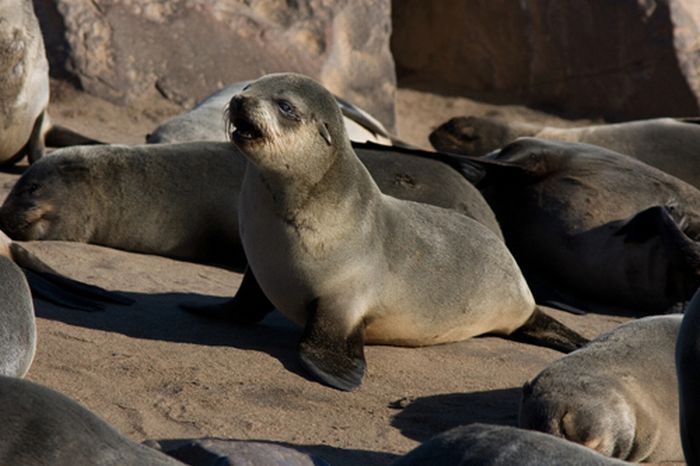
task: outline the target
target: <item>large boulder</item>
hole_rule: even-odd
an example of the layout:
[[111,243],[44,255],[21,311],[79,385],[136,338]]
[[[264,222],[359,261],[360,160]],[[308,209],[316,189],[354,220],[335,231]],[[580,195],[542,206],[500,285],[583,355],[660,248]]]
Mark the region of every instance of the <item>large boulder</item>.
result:
[[700,50],[697,45],[700,34],[700,3],[696,0],[586,0],[474,0],[467,2],[460,0],[394,0],[392,45],[400,83],[416,87],[431,87],[463,95],[497,95],[521,103],[541,105],[576,116],[598,115],[613,119],[627,119],[667,115],[680,116],[699,114],[700,98]]
[[368,0],[360,3],[349,0],[257,0],[252,2],[241,0],[33,0],[44,34],[53,76],[70,79],[90,93],[120,103],[128,103],[145,95],[158,93],[186,107],[228,83],[254,78],[266,73],[281,71],[300,72],[318,79],[334,93],[366,109],[390,128],[394,127],[394,102],[396,83],[393,60],[389,47],[391,29],[390,0]]

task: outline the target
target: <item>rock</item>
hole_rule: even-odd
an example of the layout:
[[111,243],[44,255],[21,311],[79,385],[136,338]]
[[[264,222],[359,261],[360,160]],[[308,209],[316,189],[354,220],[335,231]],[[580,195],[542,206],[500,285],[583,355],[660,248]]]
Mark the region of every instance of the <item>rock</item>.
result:
[[256,78],[263,74],[279,71],[295,71],[317,78],[334,93],[369,111],[390,129],[394,129],[394,101],[396,85],[393,60],[389,47],[391,29],[389,0],[369,0],[358,5],[349,0],[258,0],[254,2],[239,0],[212,1],[200,0],[54,0],[45,2],[34,0],[44,35],[53,76],[69,79],[90,93],[117,103],[128,103],[145,96],[159,94],[187,108],[226,83]]
[[700,110],[700,54],[696,43],[700,31],[700,3],[695,0],[628,0],[613,2],[586,0],[563,2],[548,0],[489,0],[432,2],[425,0],[402,0],[394,9],[392,47],[401,84],[421,88],[429,84],[451,94],[472,95],[476,93],[505,97],[518,103],[543,106],[574,116],[603,116],[610,119],[628,119],[670,115],[677,116],[697,115]]

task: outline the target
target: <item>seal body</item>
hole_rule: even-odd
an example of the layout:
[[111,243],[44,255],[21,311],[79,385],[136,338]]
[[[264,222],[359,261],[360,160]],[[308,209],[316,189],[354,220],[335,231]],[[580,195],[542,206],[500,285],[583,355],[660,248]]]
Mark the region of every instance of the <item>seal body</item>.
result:
[[27,155],[30,162],[34,162],[44,155],[46,144],[57,147],[62,147],[81,144],[100,144],[100,142],[76,133],[66,128],[52,124],[46,109],[49,101],[49,67],[45,52],[42,34],[33,7],[32,0],[0,0],[0,82],[0,164],[12,164]]
[[700,464],[700,399],[698,395],[700,388],[700,375],[698,371],[700,364],[700,292],[696,292],[686,309],[676,344],[675,358],[679,389],[680,423],[680,431],[685,460],[689,466],[694,466]]
[[24,377],[30,368],[36,350],[36,328],[33,303],[28,284],[21,270],[7,254],[0,256],[0,282],[2,289],[0,300],[0,375],[16,377]]
[[507,145],[519,137],[526,136],[542,139],[585,143],[599,146],[630,156],[676,177],[700,189],[700,156],[695,148],[700,147],[700,126],[697,119],[685,119],[661,118],[610,124],[568,128],[559,128],[520,122],[511,122],[500,118],[478,117],[458,117],[447,122],[435,130],[430,136],[431,143],[439,150],[475,156],[481,156]]
[[509,466],[513,465],[530,466],[620,466],[630,464],[625,462],[608,458],[578,444],[538,432],[520,429],[509,426],[498,426],[479,424],[472,424],[451,429],[434,437],[395,461],[391,466]]
[[159,452],[133,442],[125,437],[81,405],[61,394],[37,384],[24,380],[0,376],[0,408],[4,421],[0,429],[0,463],[15,466],[56,466],[83,465],[108,466],[137,465],[174,466],[183,464]]
[[249,265],[266,297],[285,315],[305,328],[299,348],[302,362],[309,371],[324,382],[343,390],[359,386],[364,370],[363,342],[410,346],[429,345],[456,341],[486,333],[510,334],[522,327],[536,310],[534,300],[515,261],[497,235],[473,219],[434,206],[396,199],[382,193],[352,149],[333,95],[311,79],[295,74],[264,76],[232,99],[229,109],[234,142],[249,160],[241,190],[240,213],[241,237]]
[[[62,240],[86,242],[127,250],[202,262],[213,262],[238,267],[245,264],[238,226],[238,199],[246,164],[244,156],[232,144],[212,142],[131,146],[86,146],[61,149],[31,166],[17,182],[0,209],[0,226],[15,240]],[[444,163],[378,146],[359,149],[362,159],[384,191],[397,197],[430,203],[455,210],[476,219],[501,236],[495,216],[479,191]]]
[[678,424],[678,386],[674,364],[675,344],[683,315],[649,317],[627,323],[597,338],[584,347],[552,363],[524,387],[519,419],[520,427],[545,432],[584,445],[605,455],[633,462],[665,462],[684,461]]
[[[224,117],[225,110],[232,97],[242,91],[252,81],[245,81],[231,84],[203,99],[190,111],[170,119],[162,124],[147,136],[147,143],[168,143],[202,141],[214,141],[223,142],[227,141],[226,123]],[[350,139],[357,142],[365,142],[369,141],[381,144],[392,145],[392,138],[381,123],[363,110],[337,97],[337,103],[343,114],[343,120]]]
[[700,191],[682,181],[632,158],[592,145],[547,141],[523,138],[485,159],[474,158],[475,164],[482,160],[487,174],[478,185],[496,214],[508,245],[531,283],[545,282],[545,290],[536,292],[538,299],[546,300],[546,293],[554,290],[558,301],[567,301],[583,308],[654,314],[684,305],[700,282],[700,270],[697,266],[700,255]]
[[0,75],[0,163],[10,162],[20,158],[28,151],[43,151],[44,114],[49,100],[49,71],[41,33],[31,0],[1,0],[0,5],[0,67],[3,71]]

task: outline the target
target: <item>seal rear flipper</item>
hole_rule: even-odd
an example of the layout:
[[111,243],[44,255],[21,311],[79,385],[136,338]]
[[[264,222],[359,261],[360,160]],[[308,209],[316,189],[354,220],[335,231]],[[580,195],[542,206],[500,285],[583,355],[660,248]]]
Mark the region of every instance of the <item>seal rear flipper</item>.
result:
[[44,137],[44,142],[47,146],[56,148],[80,145],[104,145],[104,142],[87,137],[67,128],[58,125],[54,125],[49,128]]
[[561,352],[568,353],[584,346],[590,341],[576,332],[542,311],[539,307],[536,307],[529,319],[519,328],[506,337],[509,339],[525,343],[551,348]]
[[44,139],[42,136],[42,130],[44,123],[46,112],[44,111],[37,117],[28,142],[26,148],[27,157],[30,164],[35,162],[45,154],[46,147],[45,149]]
[[241,284],[235,296],[223,302],[209,305],[201,305],[193,303],[182,303],[178,306],[191,313],[209,318],[221,320],[226,320],[234,323],[246,325],[254,324],[260,321],[269,313],[275,309],[275,307],[266,296],[260,286],[249,265],[245,271]]
[[103,304],[83,298],[63,289],[51,281],[44,278],[44,275],[27,269],[22,269],[27,279],[33,297],[41,299],[63,307],[84,311],[101,311],[105,309]]
[[105,307],[96,301],[124,305],[131,305],[135,301],[115,292],[106,290],[100,287],[77,281],[63,276],[46,264],[25,248],[17,243],[12,242],[9,246],[11,257],[15,263],[23,269],[29,283],[33,295],[62,306],[83,310],[101,310]]
[[332,387],[346,391],[354,390],[361,384],[366,365],[364,355],[364,323],[359,324],[349,332],[338,321],[338,315],[332,316],[333,309],[324,309],[316,298],[309,305],[308,319],[298,347],[301,363],[315,378]]

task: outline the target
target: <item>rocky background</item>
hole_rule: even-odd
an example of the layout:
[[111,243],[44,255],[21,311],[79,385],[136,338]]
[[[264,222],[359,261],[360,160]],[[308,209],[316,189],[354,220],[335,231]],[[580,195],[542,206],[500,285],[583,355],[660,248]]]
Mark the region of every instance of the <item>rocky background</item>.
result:
[[458,95],[479,96],[501,102],[512,102],[543,107],[571,116],[603,117],[612,121],[660,116],[697,115],[700,96],[700,3],[695,0],[576,0],[563,2],[556,0],[448,0],[437,2],[421,0],[394,1],[392,47],[400,84]]
[[397,78],[401,86],[456,96],[474,97],[492,102],[532,105],[568,116],[615,120],[662,116],[697,115],[700,96],[700,4],[695,0],[578,0],[566,2],[555,0],[443,0],[438,2],[423,0],[344,0],[34,0],[45,37],[53,75],[76,84],[89,93],[125,105],[152,95],[160,95],[185,108],[223,85],[277,71],[295,70],[317,78],[335,93],[369,110],[390,128],[395,129],[395,97]]

